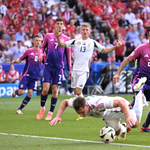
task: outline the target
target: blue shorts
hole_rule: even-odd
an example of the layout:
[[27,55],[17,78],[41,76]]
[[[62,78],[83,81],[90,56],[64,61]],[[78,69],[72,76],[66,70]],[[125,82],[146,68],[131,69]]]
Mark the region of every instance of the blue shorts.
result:
[[20,78],[19,89],[26,90],[26,88],[30,89],[34,91],[37,91],[37,79],[34,79],[27,76],[22,76],[21,80]]
[[51,83],[54,85],[62,85],[63,77],[63,69],[62,68],[56,69],[52,69],[48,66],[45,65],[43,72],[43,76],[42,81],[43,83],[46,82],[50,83],[52,79],[53,82]]
[[[148,78],[147,81],[146,81],[144,86],[142,90],[142,94],[143,92],[145,96],[147,101],[150,101],[150,93],[149,95],[150,89],[150,81]],[[137,79],[143,77],[144,76],[136,75],[134,76],[133,74],[132,81],[132,87],[133,93],[136,93],[133,88],[135,84],[140,80]]]

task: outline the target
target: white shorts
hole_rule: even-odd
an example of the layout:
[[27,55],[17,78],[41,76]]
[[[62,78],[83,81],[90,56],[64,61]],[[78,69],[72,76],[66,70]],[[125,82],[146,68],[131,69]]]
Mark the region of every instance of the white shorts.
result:
[[[126,123],[126,119],[124,114],[121,110],[120,112],[114,111],[113,112],[111,111],[116,109],[107,109],[104,114],[102,118],[102,119],[105,123],[106,126],[110,126],[110,127],[114,128],[115,131],[118,131],[120,128],[120,120],[123,119]],[[130,114],[134,122],[136,122],[137,118],[135,112],[132,107],[130,109],[129,107]]]
[[71,86],[73,88],[79,87],[77,88],[83,89],[89,76],[89,73],[84,71],[72,71]]

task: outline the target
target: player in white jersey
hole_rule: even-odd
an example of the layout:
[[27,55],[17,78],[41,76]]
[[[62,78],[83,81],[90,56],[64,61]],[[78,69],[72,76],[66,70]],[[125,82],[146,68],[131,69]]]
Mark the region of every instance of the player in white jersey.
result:
[[96,50],[103,53],[108,53],[114,50],[122,45],[122,39],[119,39],[115,46],[108,48],[106,48],[101,45],[96,41],[92,39],[89,38],[90,34],[90,30],[91,26],[89,24],[85,23],[83,24],[82,25],[81,33],[82,35],[82,39],[75,40],[75,39],[64,42],[60,39],[61,31],[60,33],[59,29],[55,29],[54,33],[57,38],[58,43],[60,47],[74,47],[74,61],[72,74],[71,85],[73,89],[74,87],[74,92],[76,96],[83,96],[82,94],[82,90],[84,87],[88,77],[90,65],[91,58],[94,50]]
[[52,126],[54,125],[55,126],[58,122],[60,125],[61,121],[61,117],[63,113],[67,107],[73,107],[78,114],[82,117],[89,116],[97,118],[103,118],[101,119],[105,122],[106,126],[109,126],[115,129],[116,133],[116,135],[119,135],[119,140],[125,140],[126,136],[126,129],[121,123],[120,125],[120,121],[122,118],[125,122],[126,120],[126,125],[131,127],[134,128],[138,127],[140,123],[142,115],[142,108],[143,110],[142,104],[141,97],[142,99],[141,92],[142,92],[141,90],[137,96],[138,97],[135,102],[135,105],[132,107],[128,101],[121,97],[117,97],[97,96],[90,96],[86,98],[80,97],[80,96],[76,98],[67,99],[62,102],[59,108],[58,112],[56,116],[49,124]]

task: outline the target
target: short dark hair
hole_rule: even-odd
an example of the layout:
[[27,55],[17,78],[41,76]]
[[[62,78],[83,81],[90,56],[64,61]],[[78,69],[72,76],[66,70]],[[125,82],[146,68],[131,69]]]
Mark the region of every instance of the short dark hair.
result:
[[59,21],[62,21],[64,24],[64,20],[60,18],[57,18],[55,21],[55,23]]
[[85,98],[84,98],[80,96],[76,98],[73,102],[73,106],[75,110],[79,110],[82,106],[84,108],[86,104],[86,102]]
[[37,35],[34,35],[33,39],[37,38],[35,37],[41,38],[41,36],[39,34],[35,34]]
[[149,34],[150,30],[150,28],[147,29],[147,34]]

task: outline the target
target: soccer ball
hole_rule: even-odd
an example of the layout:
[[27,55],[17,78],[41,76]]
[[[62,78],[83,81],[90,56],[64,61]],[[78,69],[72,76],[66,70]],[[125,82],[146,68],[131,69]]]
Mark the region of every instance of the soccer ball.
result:
[[115,140],[115,131],[112,127],[106,126],[108,127],[104,127],[100,130],[99,135],[101,140],[106,143],[110,143]]

